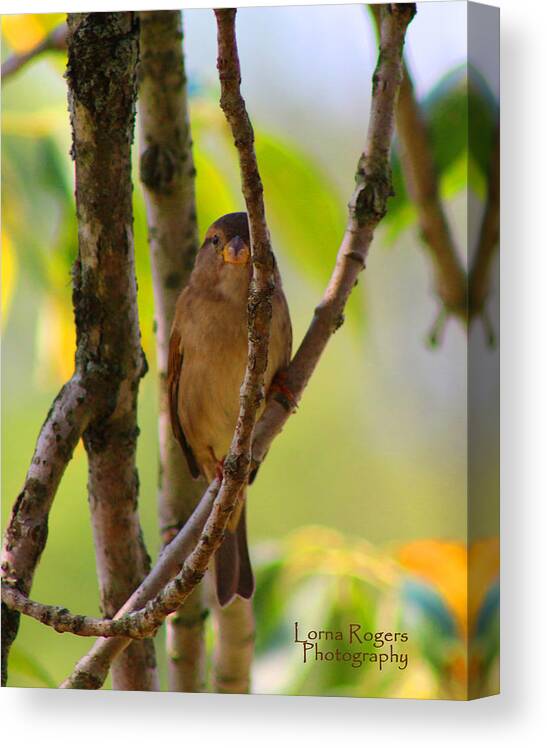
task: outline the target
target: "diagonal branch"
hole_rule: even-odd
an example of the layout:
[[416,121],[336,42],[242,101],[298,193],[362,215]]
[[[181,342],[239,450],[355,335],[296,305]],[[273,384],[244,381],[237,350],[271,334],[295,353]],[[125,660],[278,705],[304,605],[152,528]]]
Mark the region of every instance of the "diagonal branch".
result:
[[[28,596],[31,588],[35,571],[46,543],[48,531],[48,519],[53,500],[66,467],[81,436],[90,421],[94,407],[92,383],[77,373],[63,387],[57,396],[41,429],[23,489],[15,501],[5,534],[1,566],[3,580],[7,580],[20,592]],[[6,685],[8,656],[11,645],[16,638],[19,625],[19,612],[9,609],[3,601],[2,606],[2,685]]]
[[2,84],[28,63],[45,53],[49,51],[62,51],[66,49],[67,35],[68,32],[67,25],[64,23],[54,29],[39,43],[31,49],[23,53],[12,55],[5,60],[1,67],[1,80]]
[[[435,289],[446,313],[455,315],[465,320],[467,299],[466,276],[445,213],[439,191],[439,179],[433,159],[426,124],[415,96],[413,84],[406,63],[403,62],[403,77],[396,109],[396,128],[399,140],[401,161],[407,190],[417,209],[421,235],[433,265]],[[369,5],[378,30],[381,5]]]
[[[349,218],[331,278],[304,338],[287,371],[285,383],[298,402],[330,338],[343,321],[343,310],[360,272],[364,268],[375,228],[387,211],[387,200],[391,193],[389,151],[393,133],[395,104],[402,76],[402,51],[406,30],[416,10],[415,5],[411,4],[391,4],[383,6],[380,33],[380,49],[378,62],[373,78],[372,103],[366,144],[356,172],[356,187],[349,204]],[[290,413],[282,403],[272,398],[257,426],[253,446],[253,460],[257,465],[263,460],[274,438],[282,429]]]
[[499,241],[500,229],[500,136],[499,124],[494,139],[487,189],[487,199],[476,252],[472,263],[469,284],[469,311],[470,317],[483,315],[484,307],[489,294],[492,264]]
[[[393,131],[394,107],[402,72],[401,59],[406,29],[415,12],[414,4],[391,4],[384,9],[381,27],[381,50],[373,82],[372,107],[365,150],[359,162],[356,178],[357,184],[349,205],[349,219],[332,276],[306,335],[288,370],[288,378],[293,394],[299,399],[322,354],[326,344],[340,323],[343,309],[359,273],[363,269],[375,228],[385,213],[387,199],[390,193],[389,150]],[[228,467],[218,496],[218,480],[213,481],[187,524],[166,549],[155,568],[117,615],[129,617],[136,625],[159,625],[167,613],[177,607],[201,577],[221,539],[229,514],[235,506],[238,485],[243,485],[249,468],[249,455],[238,459],[238,442],[241,435],[240,420],[234,436]],[[111,662],[130,642],[126,639],[115,638],[107,641],[100,639],[63,685],[70,688],[98,688],[104,682]],[[290,414],[285,407],[272,398],[268,402],[265,410],[255,429],[253,444],[253,459],[261,460],[276,434],[281,430]],[[200,533],[198,544],[185,562],[179,574],[156,594],[157,590],[172,573],[173,566],[180,563],[195,533]],[[242,464],[243,481],[237,469]],[[247,400],[242,396],[242,411]]]
[[[170,332],[177,298],[188,279],[198,247],[195,194],[195,174],[189,118],[180,11],[153,11],[139,13],[141,52],[139,80],[140,172],[146,208],[154,294],[157,365],[159,382],[159,411],[158,415],[159,449],[158,511],[163,542],[167,544],[187,520],[200,497],[202,485],[192,479],[178,442],[174,439],[170,422],[166,383]],[[168,618],[166,636],[169,685],[171,691],[195,692],[204,690],[205,660],[203,591],[200,585],[182,609]]]

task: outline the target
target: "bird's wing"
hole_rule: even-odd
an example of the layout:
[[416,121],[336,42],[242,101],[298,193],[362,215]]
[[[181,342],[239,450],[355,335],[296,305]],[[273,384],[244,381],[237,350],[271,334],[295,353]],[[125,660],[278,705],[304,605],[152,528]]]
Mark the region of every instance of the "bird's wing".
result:
[[168,361],[167,386],[171,425],[175,437],[181,446],[187,461],[190,472],[193,478],[198,478],[200,475],[200,470],[198,466],[193,452],[185,436],[178,414],[178,400],[180,377],[183,364],[183,354],[181,346],[181,338],[180,334],[177,330],[173,330],[170,339]]

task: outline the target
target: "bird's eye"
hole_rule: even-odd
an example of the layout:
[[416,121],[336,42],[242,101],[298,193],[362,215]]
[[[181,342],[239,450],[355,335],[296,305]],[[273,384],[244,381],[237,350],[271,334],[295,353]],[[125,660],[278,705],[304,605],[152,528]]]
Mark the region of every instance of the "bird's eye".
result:
[[214,235],[211,240],[211,241],[214,246],[218,246],[220,240],[218,235]]

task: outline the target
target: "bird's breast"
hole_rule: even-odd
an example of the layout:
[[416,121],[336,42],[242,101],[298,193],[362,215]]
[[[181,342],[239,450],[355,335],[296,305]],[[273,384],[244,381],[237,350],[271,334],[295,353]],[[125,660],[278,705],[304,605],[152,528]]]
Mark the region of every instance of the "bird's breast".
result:
[[239,412],[239,391],[245,372],[247,357],[247,334],[246,309],[227,303],[201,301],[192,308],[190,324],[191,333],[184,335],[183,352],[184,357],[179,388],[179,415],[184,432],[202,470],[207,462],[223,459],[228,450]]

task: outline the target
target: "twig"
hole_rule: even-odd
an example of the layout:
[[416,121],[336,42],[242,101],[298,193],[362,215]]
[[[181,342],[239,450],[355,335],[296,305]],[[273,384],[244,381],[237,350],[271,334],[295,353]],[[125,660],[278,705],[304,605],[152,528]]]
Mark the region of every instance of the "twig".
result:
[[[207,489],[198,505],[187,522],[174,539],[163,550],[161,555],[153,569],[116,615],[116,619],[121,618],[132,612],[142,609],[180,570],[181,566],[196,544],[201,534],[219,491],[220,483],[216,478]],[[100,688],[103,684],[113,661],[132,641],[127,638],[102,638],[97,641],[86,655],[78,662],[70,676],[64,681],[61,687],[77,689]]]
[[8,606],[11,610],[16,611],[32,618],[52,628],[59,633],[71,633],[78,636],[87,637],[101,637],[128,636],[132,638],[141,638],[150,635],[148,631],[143,634],[139,631],[134,632],[128,629],[124,621],[93,617],[84,615],[75,615],[65,608],[41,603],[32,600],[3,580],[2,587],[2,602]]
[[[74,275],[74,292],[77,334],[77,363],[84,371],[99,370],[103,375],[102,387],[106,406],[87,428],[83,436],[88,458],[88,487],[102,614],[111,618],[150,570],[150,560],[145,548],[137,510],[138,478],[136,467],[136,446],[138,431],[136,414],[139,379],[146,373],[146,363],[140,342],[133,237],[131,154],[137,90],[138,20],[134,12],[69,14],[67,79],[72,130],[72,154],[75,161],[78,252]],[[134,643],[113,668],[113,688],[125,690],[155,690],[158,686],[153,641]]]
[[[488,180],[486,206],[481,227],[477,248],[471,267],[469,286],[469,299],[470,317],[483,315],[485,303],[489,294],[492,264],[499,241],[500,227],[500,136],[499,125],[494,137],[490,169]],[[488,333],[488,319],[484,320]]]
[[73,614],[65,608],[39,603],[31,600],[11,585],[9,578],[2,581],[2,601],[12,609],[27,615],[60,632],[69,632],[79,636],[124,637],[131,639],[142,639],[153,635],[157,626],[144,624],[139,619],[131,618],[126,614],[139,610],[167,584],[177,573],[199,538],[218,492],[219,482],[215,480],[208,488],[199,504],[184,527],[170,544],[164,548],[156,565],[126,602],[113,619],[92,617]]
[[[179,445],[173,437],[170,421],[166,384],[170,332],[177,298],[188,279],[198,247],[195,195],[195,172],[188,109],[186,77],[182,44],[181,11],[140,12],[140,36],[141,48],[139,81],[140,169],[147,215],[155,307],[156,348],[159,383],[159,476],[158,505],[160,526],[165,544],[185,523],[200,498],[202,486],[192,479]],[[170,691],[203,691],[205,662],[203,593],[200,585],[186,602],[184,608],[168,617],[166,636]]]
[[[1,566],[3,579],[7,579],[20,592],[29,595],[35,571],[47,540],[49,511],[64,471],[83,432],[89,423],[94,408],[93,383],[88,377],[85,382],[77,372],[58,394],[41,429],[23,489],[15,501],[5,534]],[[3,601],[2,606],[2,685],[6,685],[8,656],[11,645],[16,638],[19,625],[19,613],[8,608]]]
[[44,53],[50,51],[61,51],[66,49],[67,37],[68,30],[67,25],[64,23],[54,29],[39,43],[31,49],[23,53],[13,55],[6,59],[1,68],[1,80],[2,84],[28,63]]
[[[467,297],[466,276],[446,217],[439,191],[439,181],[433,158],[426,125],[415,97],[412,80],[405,62],[403,60],[403,75],[396,110],[396,128],[399,140],[401,161],[407,189],[412,200],[416,205],[422,238],[430,256],[434,268],[435,288],[437,295],[448,313],[459,317],[465,320],[467,312]],[[380,13],[381,5],[369,5],[378,29],[380,21]]]
[[[381,30],[381,52],[374,79],[372,106],[367,143],[357,171],[357,186],[349,206],[349,220],[331,279],[302,344],[289,369],[292,392],[299,398],[324,349],[326,343],[336,328],[341,310],[365,261],[374,228],[384,214],[390,189],[388,153],[393,130],[394,105],[401,74],[401,57],[406,29],[415,12],[413,4],[394,4],[385,10]],[[215,547],[220,541],[218,530],[226,525],[228,513],[233,509],[237,495],[232,478],[234,472],[231,466],[225,473],[222,489],[215,500],[218,481],[213,481],[190,520],[168,547],[153,571],[119,612],[118,616],[129,615],[134,625],[158,625],[170,608],[174,609],[202,575]],[[113,639],[108,641],[100,640],[78,665],[74,673],[63,685],[67,687],[101,687],[111,661],[129,642],[124,639]],[[289,416],[289,412],[274,399],[270,399],[255,431],[253,450],[254,457],[261,457]],[[191,529],[198,532],[201,523],[207,515],[207,523],[196,547],[185,563],[181,572],[152,599],[157,590],[171,574],[174,559],[180,559],[186,548],[185,543],[192,542]],[[127,611],[141,608],[147,600],[147,606],[133,615]],[[230,466],[239,461],[231,459]],[[208,513],[214,499],[212,510]]]

